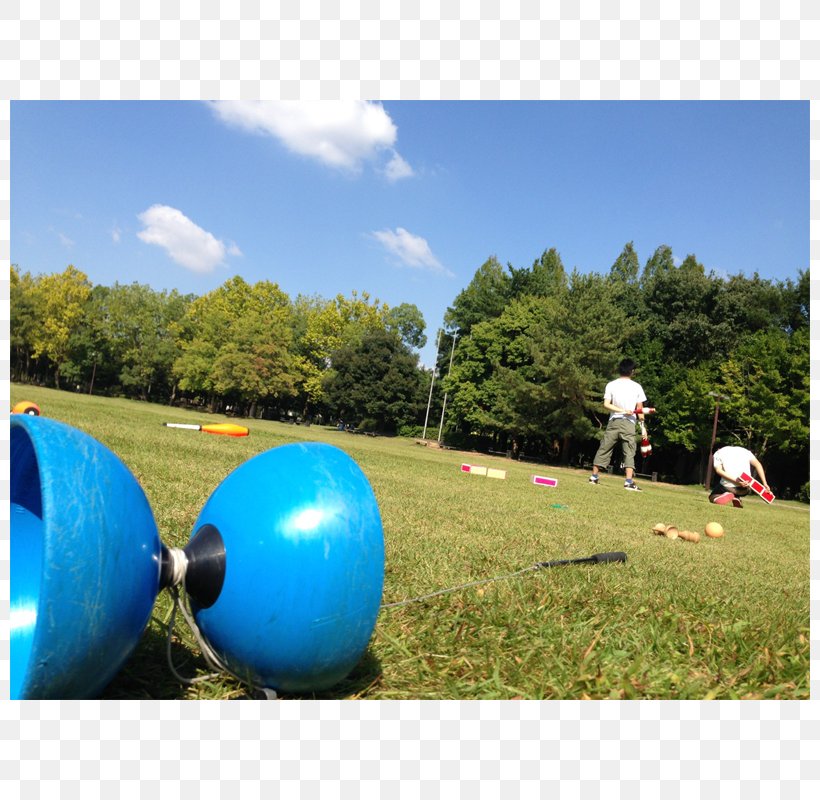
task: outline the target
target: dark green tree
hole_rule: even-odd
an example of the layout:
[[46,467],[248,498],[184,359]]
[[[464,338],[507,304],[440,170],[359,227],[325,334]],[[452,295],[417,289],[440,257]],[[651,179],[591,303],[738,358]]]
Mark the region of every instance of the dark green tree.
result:
[[568,278],[559,253],[554,247],[543,252],[540,259],[535,260],[530,270],[517,269],[508,264],[508,269],[510,273],[510,296],[516,298],[528,296],[549,297],[556,297],[565,293],[568,286]]
[[98,285],[93,287],[86,305],[83,325],[73,332],[69,344],[69,357],[63,369],[66,378],[90,394],[94,393],[96,387],[98,391],[120,391],[121,387],[119,377],[123,364],[119,354],[115,355],[114,350],[115,343],[110,326],[109,307],[109,297],[112,291],[109,287]]
[[610,276],[614,279],[628,285],[634,285],[638,283],[640,268],[637,252],[635,251],[633,242],[630,242],[625,245],[623,250],[611,267],[610,272]]
[[722,425],[741,444],[762,457],[771,449],[794,454],[807,454],[810,419],[810,373],[808,328],[802,327],[790,335],[783,331],[771,329],[758,331],[741,341],[731,356],[721,365],[722,391],[730,398],[721,406],[726,410]]
[[658,277],[670,272],[675,268],[673,250],[667,245],[660,245],[654,252],[645,265],[641,278],[641,283],[644,285]]
[[723,281],[716,280],[714,311],[715,321],[721,323],[724,329],[726,351],[730,350],[743,338],[757,331],[772,328],[785,328],[788,324],[787,295],[782,288],[770,281],[762,279],[755,273],[750,279],[741,274],[734,275]]
[[658,338],[663,345],[665,358],[689,367],[728,351],[731,341],[729,323],[718,318],[715,312],[716,299],[719,289],[719,282],[706,274],[703,266],[690,254],[682,263],[680,267],[670,266],[664,262],[662,268],[656,269],[643,279],[643,294],[648,320],[648,335]]
[[796,282],[789,279],[779,285],[784,297],[784,315],[783,326],[786,330],[793,331],[803,327],[809,325],[810,289],[810,274],[808,270],[799,270]]
[[403,424],[414,423],[421,407],[422,374],[418,368],[418,357],[410,351],[395,332],[375,329],[365,332],[359,341],[343,346],[332,355],[332,368],[323,379],[327,405],[334,416],[367,429],[392,434]]
[[511,303],[498,319],[479,324],[458,348],[458,357],[451,376],[444,384],[452,392],[454,414],[473,432],[493,435],[496,441],[511,439],[513,451],[526,440],[540,440],[541,447],[555,436],[561,440],[563,457],[568,460],[573,439],[582,441],[594,437],[597,431],[595,412],[600,409],[603,388],[619,358],[630,329],[626,314],[612,302],[610,283],[598,275],[582,275],[576,271],[571,276],[566,294],[548,298],[530,296]]
[[324,379],[331,362],[331,355],[340,348],[358,343],[365,334],[374,330],[385,330],[388,308],[375,298],[371,303],[370,295],[364,291],[361,296],[354,290],[348,298],[340,294],[331,300],[297,297],[295,313],[295,327],[300,334],[295,343],[295,349],[299,359],[300,369],[305,376],[300,394],[306,414],[310,408],[321,408],[325,400],[323,385]]
[[572,273],[569,290],[564,301],[556,305],[557,313],[553,320],[539,325],[534,332],[534,361],[539,373],[538,390],[548,398],[549,407],[543,421],[549,431],[562,440],[562,460],[569,461],[572,440],[583,441],[595,437],[600,429],[599,417],[604,386],[609,381],[629,339],[633,333],[628,315],[613,298],[612,284],[603,277],[594,273],[583,275],[576,270]]
[[645,343],[649,327],[648,321],[649,317],[639,276],[640,268],[638,257],[632,242],[628,242],[613,264],[607,277],[611,293],[611,302],[625,313],[629,321],[629,343],[627,349],[630,355],[634,356],[637,350]]
[[462,338],[468,334],[474,326],[481,322],[496,318],[501,315],[511,296],[511,279],[494,255],[477,270],[468,286],[457,295],[452,306],[448,308],[445,317],[445,326],[458,333]]
[[552,319],[557,312],[555,300],[527,297],[512,302],[498,318],[476,324],[468,336],[459,343],[452,371],[442,384],[452,397],[450,409],[466,431],[495,437],[518,436],[539,431],[540,414],[536,408],[539,399],[527,394],[533,363],[533,338],[530,331],[541,321]]

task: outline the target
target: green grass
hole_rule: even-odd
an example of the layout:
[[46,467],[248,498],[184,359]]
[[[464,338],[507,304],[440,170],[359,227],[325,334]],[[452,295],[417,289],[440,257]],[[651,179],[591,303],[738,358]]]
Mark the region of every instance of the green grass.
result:
[[[183,547],[206,498],[231,470],[258,452],[292,441],[316,440],[338,445],[357,461],[373,485],[384,523],[386,556],[384,604],[465,583],[511,573],[540,561],[585,556],[601,551],[622,550],[629,555],[627,564],[571,566],[533,572],[381,612],[367,653],[345,682],[317,697],[387,699],[767,698],[796,699],[809,697],[809,506],[778,500],[771,506],[751,497],[742,510],[710,505],[703,489],[643,481],[643,493],[626,493],[618,476],[604,476],[599,487],[589,485],[584,472],[418,446],[413,440],[362,437],[315,426],[307,428],[266,421],[249,421],[250,437],[237,439],[162,428],[162,421],[205,422],[224,418],[162,406],[12,385],[11,401],[37,401],[45,414],[85,430],[116,452],[135,474],[151,503],[164,543]],[[167,591],[161,593],[138,649],[104,694],[111,698],[246,698],[245,688],[229,676],[187,687],[173,679],[165,660],[166,625],[171,605]],[[711,519],[724,525],[726,537],[693,544],[651,535],[651,525],[661,521],[700,532]],[[174,640],[174,663],[185,676],[208,672],[192,638],[178,619]],[[507,469],[506,481],[460,473],[463,460]],[[559,478],[558,488],[535,487],[529,481],[533,471]]]

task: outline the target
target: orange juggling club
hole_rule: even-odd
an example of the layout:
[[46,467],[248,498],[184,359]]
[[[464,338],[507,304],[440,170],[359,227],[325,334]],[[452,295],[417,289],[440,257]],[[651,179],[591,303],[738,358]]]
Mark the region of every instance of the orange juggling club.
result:
[[201,425],[194,424],[172,423],[163,423],[165,427],[179,428],[191,430],[201,431],[214,434],[226,435],[236,437],[249,436],[249,429],[246,427],[229,423],[221,423]]

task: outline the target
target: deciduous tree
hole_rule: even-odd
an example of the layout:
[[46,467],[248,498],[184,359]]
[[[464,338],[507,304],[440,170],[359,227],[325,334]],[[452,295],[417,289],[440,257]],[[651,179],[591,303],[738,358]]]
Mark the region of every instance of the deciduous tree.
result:
[[213,405],[232,400],[242,404],[252,415],[260,401],[279,400],[293,396],[302,377],[297,359],[293,356],[293,311],[288,297],[278,286],[267,281],[261,281],[252,286],[236,275],[217,289],[195,300],[179,326],[179,343],[181,353],[174,366],[181,390],[207,395]]
[[385,317],[387,329],[396,331],[404,343],[410,348],[419,349],[425,346],[427,338],[424,332],[426,326],[422,313],[415,304],[403,303],[388,310]]
[[84,321],[86,303],[91,291],[91,285],[86,275],[71,264],[63,272],[40,277],[36,284],[34,300],[38,323],[34,328],[32,342],[32,357],[46,356],[54,367],[55,384],[59,388],[61,367],[68,357],[70,337]]
[[11,265],[9,297],[10,301],[10,347],[13,366],[16,370],[18,379],[29,379],[32,355],[34,351],[35,332],[39,322],[36,305],[36,281],[27,271],[21,275],[16,265]]
[[323,377],[332,364],[332,354],[344,347],[357,344],[366,333],[385,329],[388,310],[377,298],[372,301],[366,291],[361,296],[354,290],[349,298],[339,294],[332,300],[302,301],[299,308],[303,333],[297,344],[297,350],[305,377],[303,384],[306,404],[316,406],[324,401]]

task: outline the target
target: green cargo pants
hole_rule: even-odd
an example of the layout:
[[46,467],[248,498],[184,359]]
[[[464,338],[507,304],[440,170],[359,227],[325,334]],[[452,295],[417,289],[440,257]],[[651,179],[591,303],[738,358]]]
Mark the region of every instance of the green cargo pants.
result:
[[620,442],[623,450],[623,459],[625,468],[635,468],[636,435],[636,424],[626,418],[616,418],[609,421],[604,436],[593,460],[593,464],[604,470],[609,466],[615,446]]

